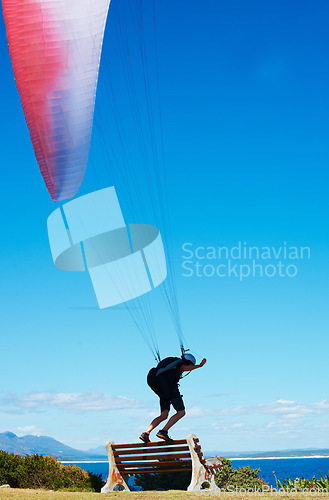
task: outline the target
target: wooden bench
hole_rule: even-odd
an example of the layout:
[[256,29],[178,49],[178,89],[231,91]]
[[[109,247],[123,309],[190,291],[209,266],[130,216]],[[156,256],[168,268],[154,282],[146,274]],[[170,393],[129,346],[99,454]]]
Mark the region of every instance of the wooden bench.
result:
[[128,482],[129,477],[138,474],[163,473],[170,472],[192,471],[191,482],[187,491],[199,491],[206,488],[212,491],[218,489],[215,484],[214,479],[214,474],[219,470],[222,465],[218,459],[214,458],[208,460],[204,458],[199,440],[194,434],[189,434],[187,438],[182,440],[162,441],[146,443],[116,444],[112,441],[106,442],[106,447],[109,460],[109,475],[106,485],[101,489],[102,493],[107,493],[119,489],[129,491]]

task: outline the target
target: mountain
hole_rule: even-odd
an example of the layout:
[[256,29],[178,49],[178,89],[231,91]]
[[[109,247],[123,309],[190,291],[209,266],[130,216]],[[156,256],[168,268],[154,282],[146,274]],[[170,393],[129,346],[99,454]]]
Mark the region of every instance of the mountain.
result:
[[38,436],[28,435],[20,437],[11,432],[0,433],[0,449],[9,452],[17,453],[21,455],[30,455],[34,454],[49,455],[62,459],[71,460],[99,460],[102,458],[106,459],[105,447],[103,447],[103,453],[99,452],[95,453],[91,450],[86,452],[72,448],[48,436]]
[[101,445],[97,447],[92,449],[89,449],[85,452],[89,454],[96,455],[107,456],[105,445]]
[[212,456],[221,456],[232,459],[257,458],[270,458],[274,457],[293,458],[300,457],[329,456],[329,449],[318,449],[308,448],[306,449],[290,449],[286,450],[266,451],[257,451],[239,452],[212,450],[207,451],[203,454],[207,457]]
[[[0,450],[17,453],[21,455],[30,455],[34,454],[49,455],[53,456],[61,460],[82,461],[107,460],[105,446],[100,446],[96,448],[85,451],[72,448],[48,436],[38,436],[28,435],[20,437],[11,432],[0,433]],[[306,456],[308,457],[317,456],[329,456],[329,449],[311,449],[297,449],[259,452],[259,451],[238,452],[214,450],[209,450],[203,453],[206,457],[215,456],[223,456],[229,458],[237,458],[241,459],[248,458],[294,457]]]

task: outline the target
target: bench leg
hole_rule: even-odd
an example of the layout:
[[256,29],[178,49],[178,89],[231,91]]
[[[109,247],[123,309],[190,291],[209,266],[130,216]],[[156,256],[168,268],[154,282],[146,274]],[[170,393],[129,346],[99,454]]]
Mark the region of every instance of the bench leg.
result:
[[192,462],[192,473],[191,482],[187,490],[193,492],[197,492],[205,490],[212,491],[218,491],[220,490],[215,483],[214,477],[214,473],[209,473],[201,463],[197,454],[194,449],[195,444],[193,438],[197,438],[194,434],[190,434],[186,438],[190,451]]
[[122,476],[116,466],[115,460],[112,447],[114,443],[113,441],[108,441],[106,444],[106,448],[108,456],[109,462],[109,475],[108,479],[106,483],[101,490],[101,493],[107,493],[115,491],[115,488],[119,486],[122,490],[129,491],[130,490],[126,481]]
[[214,473],[208,473],[204,467],[201,464],[199,468],[192,470],[192,475],[191,482],[187,490],[193,492],[206,491],[219,491],[220,489],[216,484],[214,478],[215,477]]

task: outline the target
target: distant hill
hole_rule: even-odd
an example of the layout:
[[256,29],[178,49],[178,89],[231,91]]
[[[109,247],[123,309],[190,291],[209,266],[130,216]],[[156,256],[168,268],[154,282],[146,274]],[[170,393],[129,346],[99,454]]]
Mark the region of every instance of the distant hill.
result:
[[[21,455],[30,455],[35,454],[50,455],[62,460],[80,461],[107,460],[105,446],[100,446],[96,448],[85,451],[72,448],[48,436],[38,436],[28,435],[20,437],[11,432],[0,433],[0,450],[17,453]],[[205,457],[216,456],[223,456],[227,458],[259,458],[282,457],[298,457],[305,456],[309,457],[316,456],[329,456],[329,449],[293,449],[289,450],[281,450],[261,452],[259,451],[235,452],[229,451],[211,450],[204,452]]]
[[0,434],[0,450],[17,453],[21,455],[30,455],[34,454],[49,455],[62,459],[71,460],[99,460],[103,458],[106,459],[105,447],[102,447],[104,453],[91,451],[83,451],[72,448],[48,436],[38,436],[28,435],[20,437],[11,432],[5,432]]
[[86,453],[90,454],[95,455],[107,456],[105,445],[101,445],[97,447],[92,449],[88,449]]

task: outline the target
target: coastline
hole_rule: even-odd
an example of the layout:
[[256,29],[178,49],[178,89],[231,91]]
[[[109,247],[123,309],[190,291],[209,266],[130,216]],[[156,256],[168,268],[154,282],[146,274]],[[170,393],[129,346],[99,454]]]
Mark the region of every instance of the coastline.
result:
[[[309,456],[305,455],[307,456],[280,456],[258,457],[233,457],[235,458],[228,457],[224,457],[232,461],[237,460],[265,460],[288,459],[309,459],[316,458],[314,459],[325,458],[329,458],[329,455],[315,455]],[[59,463],[66,464],[89,463],[108,463],[108,460],[68,460],[70,461],[68,461],[64,460]]]
[[90,460],[72,460],[66,461],[64,460],[59,462],[62,464],[69,464],[86,463],[108,463],[108,460]]
[[318,458],[316,459],[323,458],[329,458],[329,455],[308,455],[304,456],[278,456],[258,457],[243,457],[227,458],[230,460],[263,460],[272,459],[270,460],[279,459],[299,459]]

